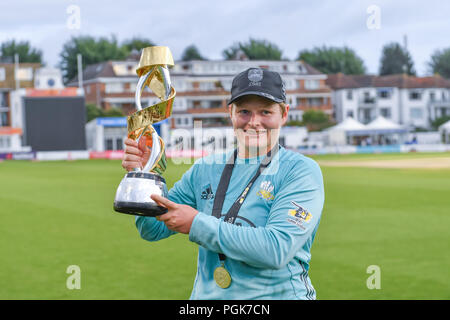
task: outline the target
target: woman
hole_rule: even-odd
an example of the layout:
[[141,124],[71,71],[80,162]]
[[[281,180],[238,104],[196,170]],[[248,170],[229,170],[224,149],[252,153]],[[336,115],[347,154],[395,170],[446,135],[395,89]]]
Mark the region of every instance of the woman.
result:
[[[237,150],[223,154],[213,155],[197,160],[169,192],[168,199],[155,195],[151,196],[154,201],[168,209],[167,213],[156,218],[146,217],[136,217],[136,225],[142,237],[150,241],[160,240],[178,232],[189,234],[189,240],[199,245],[197,274],[190,299],[316,299],[316,294],[308,275],[311,248],[319,223],[324,201],[323,178],[319,167],[312,159],[278,146],[279,129],[287,120],[289,106],[285,104],[286,99],[283,83],[278,73],[258,68],[251,68],[237,75],[233,80],[229,105],[229,112],[238,143]],[[127,170],[145,165],[148,158],[148,150],[128,138],[122,165]]]

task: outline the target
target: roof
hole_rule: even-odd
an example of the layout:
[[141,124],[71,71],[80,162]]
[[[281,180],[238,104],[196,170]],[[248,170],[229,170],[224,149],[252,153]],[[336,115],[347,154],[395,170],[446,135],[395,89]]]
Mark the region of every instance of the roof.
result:
[[407,131],[404,127],[393,122],[380,116],[367,125],[361,124],[356,120],[350,117],[348,117],[342,122],[337,125],[330,128],[326,129],[326,131],[334,131],[338,130],[341,131],[345,131],[348,135],[353,136],[369,135],[380,134],[401,133],[405,133]]
[[323,74],[325,73],[321,72],[313,67],[302,60],[301,61],[302,65],[304,66],[308,73],[309,74],[314,75],[318,75]]
[[329,86],[334,89],[351,88],[356,88],[360,87],[360,86],[356,80],[352,77],[345,75],[342,73],[339,73],[335,74],[329,74],[325,83]]
[[437,129],[442,130],[446,130],[450,131],[450,120],[448,120],[448,121],[439,126],[439,128]]
[[409,88],[450,88],[450,81],[438,75],[422,77],[409,76],[405,74],[388,75],[384,76],[366,75],[346,75],[342,73],[330,74],[325,83],[334,89],[346,89],[368,87],[386,87]]
[[378,117],[368,124],[366,126],[367,129],[403,129],[403,126],[400,125],[396,123],[381,116],[378,116]]
[[27,88],[26,91],[26,97],[72,97],[77,96],[79,95],[78,88],[76,87],[65,87],[67,88],[59,89],[41,89]]
[[[83,75],[82,73],[83,79],[84,81],[93,79],[101,77],[114,77],[116,76],[113,69],[112,65],[112,61],[108,61],[99,63],[88,65],[83,71]],[[77,85],[78,83],[78,75],[77,75],[69,81],[68,85]]]
[[351,135],[369,135],[384,134],[403,133],[407,132],[406,128],[400,125],[381,116],[379,116],[371,122],[365,126],[365,129],[361,130],[355,130],[349,133]]
[[344,121],[334,126],[327,129],[325,130],[329,131],[340,130],[345,131],[358,130],[362,130],[366,129],[366,126],[351,117],[347,117]]
[[[133,60],[131,57],[129,59],[122,61],[107,61],[89,65],[83,70],[83,81],[86,81],[102,77],[107,78],[114,77],[112,78],[127,77],[132,76],[138,78],[134,71],[125,75],[121,75],[117,74],[118,66],[128,63],[134,63],[137,65],[138,61]],[[195,77],[208,77],[229,76],[233,76],[236,74],[226,74],[215,72],[214,73],[198,74],[188,71],[171,71],[172,76],[173,75]],[[303,61],[299,61],[307,72],[306,75],[324,75],[323,73]],[[188,64],[193,62],[210,63],[220,62],[233,63],[233,61],[226,60],[214,61],[209,60],[203,61],[187,61],[186,62],[180,61],[175,63]],[[76,76],[68,82],[68,86],[78,86],[78,76]],[[251,60],[255,63],[273,62],[274,61],[256,60]],[[279,73],[283,74],[298,74],[291,71],[286,71]],[[275,62],[283,63],[283,61],[277,61]],[[294,61],[287,61],[291,63]]]

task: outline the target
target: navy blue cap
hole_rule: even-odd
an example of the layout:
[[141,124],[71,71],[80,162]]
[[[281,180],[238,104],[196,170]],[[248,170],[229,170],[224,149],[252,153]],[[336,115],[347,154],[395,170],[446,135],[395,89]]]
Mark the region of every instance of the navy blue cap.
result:
[[233,80],[231,90],[231,98],[227,104],[231,104],[241,97],[248,95],[255,95],[263,97],[278,103],[282,102],[286,102],[286,96],[284,83],[280,75],[276,72],[261,68],[250,68],[238,74]]

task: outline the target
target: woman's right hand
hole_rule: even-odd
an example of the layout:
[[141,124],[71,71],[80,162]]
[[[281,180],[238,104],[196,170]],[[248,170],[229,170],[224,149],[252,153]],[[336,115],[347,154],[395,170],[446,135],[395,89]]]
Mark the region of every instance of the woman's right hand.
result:
[[143,136],[139,139],[139,143],[132,139],[128,138],[124,141],[125,145],[124,156],[122,162],[122,166],[125,170],[130,171],[136,168],[143,168],[146,164],[150,157],[151,149],[146,146],[147,139],[150,139],[146,136]]

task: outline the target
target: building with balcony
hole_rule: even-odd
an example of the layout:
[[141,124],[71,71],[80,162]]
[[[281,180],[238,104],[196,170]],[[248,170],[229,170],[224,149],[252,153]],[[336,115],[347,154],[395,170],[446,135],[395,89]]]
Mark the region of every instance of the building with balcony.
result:
[[436,75],[428,77],[417,77],[402,75],[377,76],[371,75],[347,75],[339,74],[328,75],[326,82],[333,90],[332,97],[332,102],[337,122],[341,122],[348,117],[352,117],[362,123],[367,124],[379,116],[389,119],[399,124],[404,125],[411,129],[418,128],[431,128],[431,122],[440,117],[450,114],[450,81]]
[[[173,107],[173,112],[170,122],[170,128],[193,128],[195,121],[202,121],[202,127],[231,127],[227,104],[230,97],[230,92],[233,76],[251,67],[260,67],[279,72],[285,83],[287,98],[287,102],[290,106],[289,120],[301,120],[303,112],[310,109],[322,110],[332,118],[331,90],[325,83],[327,76],[301,61],[219,60],[221,61],[178,61],[170,71],[172,83],[177,92]],[[120,108],[128,115],[135,111],[134,94],[138,78],[136,74],[137,60],[129,59],[125,61],[109,61],[88,66],[83,70],[83,85],[86,99],[86,103],[92,103],[104,109],[108,109],[113,107]],[[142,96],[143,106],[157,103],[159,99],[149,91],[144,91]],[[77,85],[75,78],[69,85]]]

